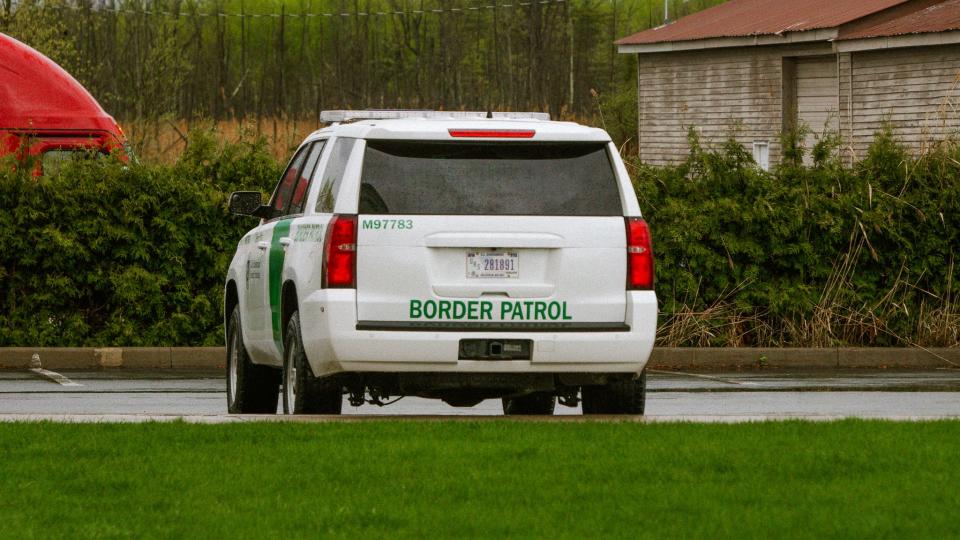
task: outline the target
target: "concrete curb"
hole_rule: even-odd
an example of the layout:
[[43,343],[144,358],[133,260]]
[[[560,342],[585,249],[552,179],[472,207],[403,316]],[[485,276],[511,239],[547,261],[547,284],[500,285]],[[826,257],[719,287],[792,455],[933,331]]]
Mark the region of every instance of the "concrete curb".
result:
[[[960,348],[918,349],[914,348],[655,348],[649,365],[651,369],[703,371],[720,370],[775,369],[831,370],[836,369],[902,369],[925,370],[941,368],[960,368]],[[223,369],[225,364],[225,347],[144,347],[106,348],[21,347],[17,348],[0,348],[0,369],[27,370],[33,354],[39,354],[43,368],[54,370],[107,369],[194,369],[206,370]]]
[[960,368],[960,348],[933,348],[929,349],[909,348],[841,348],[658,348],[654,350],[649,366],[656,369],[679,370],[766,369],[909,369],[924,370],[942,368]]
[[225,365],[225,347],[149,347],[101,348],[19,347],[21,348],[0,348],[0,369],[28,369],[33,354],[39,354],[43,368],[54,370],[92,369],[223,369]]

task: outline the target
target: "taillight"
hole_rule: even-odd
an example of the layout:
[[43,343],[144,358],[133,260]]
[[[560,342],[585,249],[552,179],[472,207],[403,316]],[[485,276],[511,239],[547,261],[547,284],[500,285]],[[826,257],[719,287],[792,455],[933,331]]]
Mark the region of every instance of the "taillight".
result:
[[323,270],[323,288],[356,288],[357,215],[335,215],[329,225],[325,236]]
[[654,283],[654,262],[651,239],[648,226],[642,218],[633,218],[627,217],[626,222],[627,254],[627,290],[652,290]]

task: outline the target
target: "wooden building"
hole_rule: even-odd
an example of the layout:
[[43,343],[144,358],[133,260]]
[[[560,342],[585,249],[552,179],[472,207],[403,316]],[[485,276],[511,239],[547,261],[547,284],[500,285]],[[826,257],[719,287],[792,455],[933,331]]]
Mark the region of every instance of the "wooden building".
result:
[[716,143],[732,135],[753,152],[757,162],[767,167],[781,158],[780,133],[803,122],[811,130],[805,142],[808,149],[827,131],[840,134],[843,154],[849,162],[862,158],[873,137],[886,122],[893,127],[898,138],[916,152],[924,152],[931,142],[956,133],[960,125],[960,0],[733,0],[683,18],[673,23],[623,38],[616,43],[621,53],[636,55],[638,67],[639,148],[642,160],[652,164],[677,163],[688,155],[687,130],[694,127],[706,143]]

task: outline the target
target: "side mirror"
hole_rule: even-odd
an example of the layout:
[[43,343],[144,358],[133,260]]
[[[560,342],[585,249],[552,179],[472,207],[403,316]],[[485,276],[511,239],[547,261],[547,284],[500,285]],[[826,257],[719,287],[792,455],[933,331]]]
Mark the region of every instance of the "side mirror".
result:
[[231,193],[229,204],[229,209],[230,213],[241,215],[248,215],[258,217],[267,217],[272,213],[270,208],[262,205],[262,197],[260,192],[256,191],[240,191]]

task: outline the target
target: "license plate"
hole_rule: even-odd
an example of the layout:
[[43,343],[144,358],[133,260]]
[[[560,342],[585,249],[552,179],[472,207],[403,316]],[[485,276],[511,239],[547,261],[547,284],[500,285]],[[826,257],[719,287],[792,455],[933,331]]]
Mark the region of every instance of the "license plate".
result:
[[472,279],[505,278],[511,279],[519,277],[519,257],[517,252],[468,252],[466,256],[466,277]]

